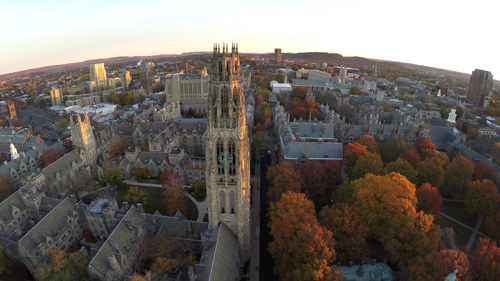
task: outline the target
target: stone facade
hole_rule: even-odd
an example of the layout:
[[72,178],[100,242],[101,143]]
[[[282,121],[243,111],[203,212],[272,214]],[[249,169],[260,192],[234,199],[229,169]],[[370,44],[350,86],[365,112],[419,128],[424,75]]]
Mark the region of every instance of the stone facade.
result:
[[208,91],[210,87],[208,87],[210,78],[207,73],[206,69],[203,69],[200,74],[189,74],[177,73],[172,75],[168,75],[165,80],[165,84],[166,102],[179,102],[183,111],[186,112],[190,109],[195,110],[193,112],[205,114],[207,110]]
[[215,229],[220,222],[226,224],[238,238],[240,254],[243,260],[249,259],[250,241],[250,175],[249,140],[247,132],[245,113],[245,103],[241,79],[239,55],[237,46],[233,45],[230,54],[227,45],[223,45],[222,52],[219,46],[214,46],[212,62],[212,75],[209,87],[208,127],[205,139],[206,144],[205,159],[206,163],[207,199],[210,229]]
[[91,124],[89,118],[86,113],[83,120],[79,114],[77,114],[77,121],[74,121],[73,115],[70,118],[70,125],[71,131],[72,141],[75,147],[78,152],[82,157],[86,165],[91,165],[95,163],[98,155],[96,143]]

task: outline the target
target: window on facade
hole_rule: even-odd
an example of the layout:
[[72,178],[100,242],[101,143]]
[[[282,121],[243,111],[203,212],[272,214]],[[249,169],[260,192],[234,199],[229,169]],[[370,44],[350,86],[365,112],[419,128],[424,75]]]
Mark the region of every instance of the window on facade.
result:
[[224,163],[220,163],[218,159],[219,155],[224,151],[224,147],[222,139],[219,138],[217,142],[217,149],[216,160],[215,160],[217,164],[218,170],[218,174],[221,175],[225,173],[224,168]]
[[230,156],[230,160],[232,160],[228,163],[229,165],[229,174],[231,175],[235,175],[236,173],[236,160],[237,162],[236,156],[236,152],[235,143],[234,139],[230,139],[228,143],[228,151]]
[[234,191],[231,191],[229,195],[229,203],[231,211],[231,214],[235,214],[235,195]]
[[225,195],[224,191],[220,191],[219,199],[220,203],[221,213],[225,213],[225,206],[226,208],[225,199]]

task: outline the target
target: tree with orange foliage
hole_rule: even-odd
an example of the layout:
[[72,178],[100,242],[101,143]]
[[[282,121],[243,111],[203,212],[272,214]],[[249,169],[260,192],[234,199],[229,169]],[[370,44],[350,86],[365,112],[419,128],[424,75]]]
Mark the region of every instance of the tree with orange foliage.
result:
[[438,223],[440,216],[440,209],[442,205],[442,199],[437,188],[432,186],[428,183],[424,183],[417,189],[416,193],[418,204],[418,209],[423,211],[428,214],[432,214],[434,217],[434,221]]
[[274,165],[268,169],[266,177],[270,181],[270,186],[268,190],[267,195],[269,202],[272,202],[280,200],[282,194],[288,191],[300,192],[303,180],[299,172],[294,168],[292,163],[288,161],[283,161],[278,165]]
[[275,261],[275,265],[274,272],[280,275],[281,280],[310,280],[319,281],[342,280],[340,274],[336,268],[331,266],[336,257],[334,248],[335,243],[331,232],[327,230],[318,223],[316,217],[313,203],[306,198],[304,194],[288,191],[282,195],[280,200],[276,202],[272,202],[269,211],[270,222],[269,223],[270,233],[274,240],[269,245],[269,250]]
[[401,158],[407,161],[416,169],[421,160],[420,156],[413,150],[408,150],[400,155],[399,158]]
[[113,144],[109,151],[110,154],[115,155],[124,155],[129,145],[129,142],[123,137],[121,137],[118,141]]
[[458,271],[456,280],[465,281],[471,281],[473,280],[471,264],[466,254],[460,250],[448,249],[444,249],[440,251],[434,251],[424,256],[417,256],[409,262],[408,270],[413,279],[414,280],[437,281],[442,281],[457,268]]
[[424,159],[437,156],[439,155],[439,152],[437,151],[435,146],[429,138],[426,138],[422,137],[416,140],[415,147],[421,159]]
[[485,179],[493,180],[495,176],[495,171],[492,165],[485,161],[476,161],[478,162],[473,162],[474,166],[474,171],[472,177],[473,181]]
[[487,216],[484,220],[484,225],[486,232],[487,235],[494,239],[498,241],[500,241],[500,211],[497,211],[495,215]]
[[365,135],[357,140],[356,142],[362,145],[366,146],[367,150],[370,152],[379,154],[379,147],[376,141],[373,136],[369,135]]
[[179,185],[182,186],[182,179],[180,175],[180,174],[175,173],[172,171],[167,169],[166,171],[160,174],[160,180],[164,189],[165,188],[171,187],[175,185]]
[[331,161],[321,161],[313,160],[315,161],[310,161],[300,166],[299,169],[300,174],[303,180],[302,191],[308,195],[308,197],[312,199],[318,211],[323,206],[330,202],[331,195],[335,188],[341,181],[340,166],[337,162]]
[[488,180],[483,180],[479,181],[476,181],[470,184],[469,188],[466,194],[465,201],[466,209],[471,213],[475,214],[479,216],[490,216],[495,214],[498,210],[498,205],[500,202],[500,196],[497,189],[496,185],[492,182]]
[[290,116],[293,118],[306,120],[310,117],[313,119],[322,120],[323,118],[319,110],[319,104],[307,98],[302,100],[295,98],[285,103],[284,107],[286,111],[290,112]]
[[435,158],[427,158],[419,163],[417,167],[418,174],[417,175],[417,185],[421,185],[425,183],[429,183],[433,186],[440,188],[444,181],[444,170],[442,166],[440,161]]
[[463,199],[468,188],[469,187],[472,176],[474,170],[474,166],[471,160],[463,156],[459,156],[454,158],[451,162],[446,168],[444,176],[444,183],[441,188],[442,195],[447,197],[451,196],[455,199]]
[[44,167],[48,166],[52,163],[54,162],[62,156],[60,153],[55,150],[55,149],[52,148],[42,153],[40,157],[44,164]]
[[337,255],[337,259],[343,263],[360,259],[365,254],[367,247],[366,240],[368,236],[368,228],[361,221],[360,217],[351,206],[340,203],[331,207],[325,206],[320,213],[320,221],[322,225],[331,231],[336,242],[335,248]]
[[294,87],[291,92],[291,99],[294,99],[305,100],[306,96],[308,92],[308,91],[306,88],[302,87]]
[[166,203],[167,215],[172,216],[178,211],[182,212],[185,216],[187,207],[187,199],[184,193],[183,189],[181,185],[176,185],[167,188],[161,193],[165,196],[164,202]]
[[481,237],[479,239],[479,244],[476,249],[473,253],[473,258],[471,258],[471,262],[475,271],[477,272],[478,277],[480,277],[480,280],[489,281],[496,281],[500,276],[500,248],[495,242],[485,238]]
[[361,156],[367,153],[367,147],[361,144],[355,142],[353,143],[348,143],[343,149],[343,154],[344,158],[343,163],[345,170],[348,174],[350,174],[360,156]]
[[372,174],[368,174],[358,181],[359,189],[355,194],[356,198],[354,204],[355,209],[376,239],[384,244],[385,248],[393,255],[393,259],[401,258],[406,259],[419,255],[425,255],[433,250],[441,247],[441,243],[439,230],[433,223],[433,216],[416,211],[417,200],[415,194],[415,186],[403,176],[397,173],[391,173],[383,176],[376,176]]

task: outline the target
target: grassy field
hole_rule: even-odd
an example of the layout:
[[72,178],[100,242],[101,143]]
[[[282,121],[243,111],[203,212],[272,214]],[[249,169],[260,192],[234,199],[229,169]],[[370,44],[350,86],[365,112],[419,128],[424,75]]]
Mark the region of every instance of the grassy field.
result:
[[473,228],[474,228],[477,221],[477,218],[467,212],[465,208],[465,203],[461,202],[460,202],[443,201],[443,204],[441,208],[441,212],[442,212],[467,225]]
[[441,228],[452,227],[455,233],[455,238],[457,246],[458,247],[462,249],[466,246],[472,234],[472,231],[450,220],[445,217],[441,216],[440,220],[440,224]]
[[[140,186],[139,188],[147,193],[148,200],[144,208],[144,212],[153,214],[157,209],[161,214],[166,215],[166,204],[164,201],[164,197],[162,193],[163,189],[156,187],[148,187]],[[198,216],[198,211],[196,205],[187,197],[187,204],[186,217],[191,220],[196,220]],[[117,190],[114,195],[118,204],[119,208],[121,208],[124,201],[125,194],[128,192],[129,186],[125,186]],[[98,194],[91,194],[84,197],[84,201],[88,201],[89,202],[96,198]]]

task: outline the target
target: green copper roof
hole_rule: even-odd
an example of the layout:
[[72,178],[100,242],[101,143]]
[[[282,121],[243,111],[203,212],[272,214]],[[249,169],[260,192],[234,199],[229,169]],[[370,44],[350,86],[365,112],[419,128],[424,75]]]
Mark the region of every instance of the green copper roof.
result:
[[347,266],[341,266],[340,271],[343,276],[346,277],[347,281],[381,281],[383,277],[385,281],[391,281],[393,276],[391,270],[387,264],[383,263],[377,263],[373,265],[371,264],[366,264],[363,266],[364,272],[364,276],[358,276],[357,271],[361,266],[357,265],[349,267]]

